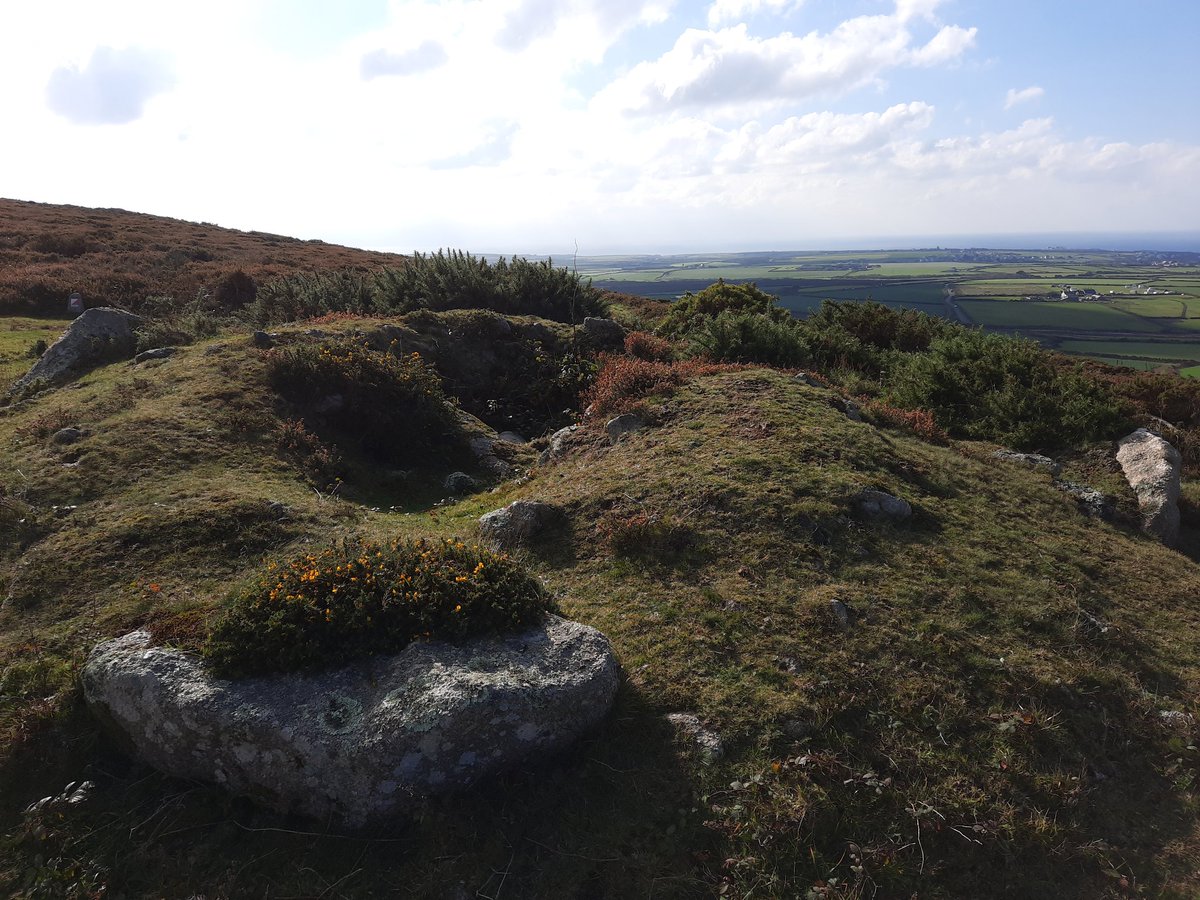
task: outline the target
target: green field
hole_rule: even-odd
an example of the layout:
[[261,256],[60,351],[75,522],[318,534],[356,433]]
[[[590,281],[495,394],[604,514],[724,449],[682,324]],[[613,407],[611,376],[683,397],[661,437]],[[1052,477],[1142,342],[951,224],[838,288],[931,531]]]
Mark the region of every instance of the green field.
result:
[[[596,257],[580,259],[579,267],[598,287],[669,300],[702,289],[719,278],[737,282],[751,281],[778,297],[781,305],[799,317],[813,312],[824,301],[874,300],[894,308],[910,308],[941,316],[962,315],[983,328],[1032,337],[1047,346],[1139,369],[1200,359],[1193,349],[1200,325],[1200,254],[1174,254],[1173,265],[1163,265],[1160,254],[1088,251],[908,250],[907,251],[722,253],[687,256]],[[1069,287],[1075,291],[1094,290],[1098,294],[1085,300],[1048,299]]]
[[35,359],[30,349],[39,339],[51,344],[70,323],[70,319],[41,319],[22,317],[5,318],[0,326],[0,386],[4,387],[25,373],[32,365]]

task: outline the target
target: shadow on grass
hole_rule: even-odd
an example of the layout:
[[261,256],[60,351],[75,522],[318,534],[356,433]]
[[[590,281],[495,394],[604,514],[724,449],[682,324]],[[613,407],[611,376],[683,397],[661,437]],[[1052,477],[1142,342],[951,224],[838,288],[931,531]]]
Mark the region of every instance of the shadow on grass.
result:
[[[524,764],[459,795],[419,803],[409,818],[365,832],[337,835],[319,823],[274,815],[212,787],[163,776],[131,760],[97,730],[81,703],[54,729],[44,731],[0,767],[0,794],[5,812],[0,840],[0,885],[12,887],[40,866],[46,883],[91,873],[113,894],[128,896],[189,896],[200,883],[216,896],[368,896],[576,898],[643,896],[710,897],[711,884],[698,861],[711,842],[700,815],[692,813],[698,792],[687,761],[678,756],[673,732],[647,697],[626,683],[606,723],[568,751],[553,758]],[[29,802],[61,792],[67,781],[96,781],[90,800],[33,818],[19,813]]]

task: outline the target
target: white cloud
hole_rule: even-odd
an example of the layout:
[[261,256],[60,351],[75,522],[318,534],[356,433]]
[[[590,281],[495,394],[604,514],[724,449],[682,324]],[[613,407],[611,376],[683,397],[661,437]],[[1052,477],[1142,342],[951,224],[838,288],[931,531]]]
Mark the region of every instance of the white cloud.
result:
[[774,12],[780,12],[786,7],[794,8],[800,6],[803,0],[715,0],[708,9],[707,15],[708,23],[712,28],[728,22],[735,22],[746,16],[754,14],[764,9]]
[[46,86],[46,102],[50,109],[73,123],[82,125],[127,124],[141,117],[146,103],[153,97],[170,89],[176,80],[164,55],[135,47],[120,49],[97,47],[84,67],[68,65],[57,68],[51,74]]
[[814,31],[801,37],[787,32],[769,38],[752,37],[744,24],[715,31],[692,29],[685,31],[670,50],[656,60],[641,63],[604,90],[597,103],[630,112],[649,114],[688,109],[734,107],[741,115],[749,104],[776,105],[838,95],[879,81],[888,70],[904,66],[929,66],[953,62],[973,46],[977,29],[950,25],[942,27],[924,44],[918,44],[908,24],[909,14],[898,11],[894,15],[864,16],[847,20],[825,35]]
[[1007,110],[1017,105],[1039,99],[1044,96],[1045,90],[1039,86],[1031,86],[1023,89],[1009,89],[1007,92],[1004,107]]
[[431,70],[439,67],[449,61],[446,51],[437,41],[427,40],[417,46],[403,51],[396,52],[380,49],[364,54],[361,60],[360,69],[363,79],[369,79],[386,76],[405,76]]

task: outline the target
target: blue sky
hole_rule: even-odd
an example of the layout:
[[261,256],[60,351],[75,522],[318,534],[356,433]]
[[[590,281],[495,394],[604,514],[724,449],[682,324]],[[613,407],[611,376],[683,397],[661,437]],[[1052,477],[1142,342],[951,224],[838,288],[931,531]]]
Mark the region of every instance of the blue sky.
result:
[[155,0],[45,0],[0,11],[0,114],[8,127],[0,148],[0,197],[128,209],[401,252],[450,246],[479,252],[581,254],[849,246],[874,239],[894,247],[919,238],[1023,233],[1200,232],[1200,84],[1193,51],[1200,42],[1200,3],[1185,0],[647,0],[215,0],[165,4]]

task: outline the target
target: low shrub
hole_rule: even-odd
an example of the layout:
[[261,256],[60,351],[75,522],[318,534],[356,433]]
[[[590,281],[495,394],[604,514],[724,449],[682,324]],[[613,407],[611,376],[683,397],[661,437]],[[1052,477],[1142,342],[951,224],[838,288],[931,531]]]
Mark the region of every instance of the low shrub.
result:
[[944,445],[949,442],[949,435],[937,423],[932,413],[922,409],[901,409],[886,403],[865,397],[858,397],[862,409],[874,423],[905,430],[930,443]]
[[724,312],[758,314],[776,321],[782,321],[791,317],[788,311],[777,306],[777,298],[759,289],[754,283],[736,284],[720,280],[697,293],[688,292],[673,304],[659,329],[659,333],[670,336],[682,336],[691,330],[705,319],[715,317]]
[[417,353],[399,357],[389,353],[373,351],[357,343],[348,341],[322,344],[301,343],[268,351],[268,376],[271,386],[281,395],[309,414],[310,422],[323,421],[342,434],[357,439],[363,450],[374,457],[394,462],[412,462],[459,449],[461,430],[444,396],[439,376]]
[[1062,370],[1035,342],[958,328],[948,336],[934,340],[926,352],[903,354],[890,373],[888,399],[904,408],[930,410],[940,426],[953,436],[1001,442],[1020,450],[1051,450],[1109,437],[1130,424],[1119,400],[1082,374],[1082,369]]
[[836,329],[852,336],[863,344],[882,350],[898,350],[904,352],[918,352],[926,350],[935,339],[948,335],[956,326],[946,320],[910,309],[896,310],[874,301],[841,302],[826,300],[817,311],[806,319],[806,326],[817,331]]
[[257,286],[254,278],[239,269],[225,275],[218,283],[215,292],[215,300],[224,310],[239,310],[254,302],[257,295]]
[[698,540],[696,532],[675,516],[641,510],[632,513],[622,510],[614,510],[600,518],[596,526],[596,533],[599,545],[617,556],[667,561],[696,547]]
[[340,458],[335,447],[328,446],[316,435],[307,429],[302,419],[281,421],[275,431],[276,447],[281,454],[291,459],[312,482],[327,487],[337,482]]
[[540,583],[507,557],[456,541],[396,541],[386,544],[349,540],[284,563],[271,563],[256,584],[233,597],[226,615],[215,625],[204,646],[203,655],[219,674],[230,677],[335,665],[366,655],[398,652],[412,642],[423,639],[458,640],[477,635],[510,632],[535,624],[553,607],[552,600]]
[[811,364],[813,353],[805,332],[793,318],[782,319],[759,313],[725,311],[714,317],[707,317],[698,321],[686,335],[694,351],[714,361],[755,363],[784,367],[801,367]]
[[672,343],[651,333],[643,331],[633,331],[626,335],[624,348],[627,355],[643,360],[668,362],[674,359],[675,349]]
[[617,355],[603,355],[600,360],[600,367],[591,386],[584,394],[582,402],[585,408],[590,405],[594,416],[616,415],[634,410],[645,398],[657,394],[667,394],[689,379],[715,373],[740,369],[739,365],[714,363],[703,360],[689,360],[673,362],[652,361]]

